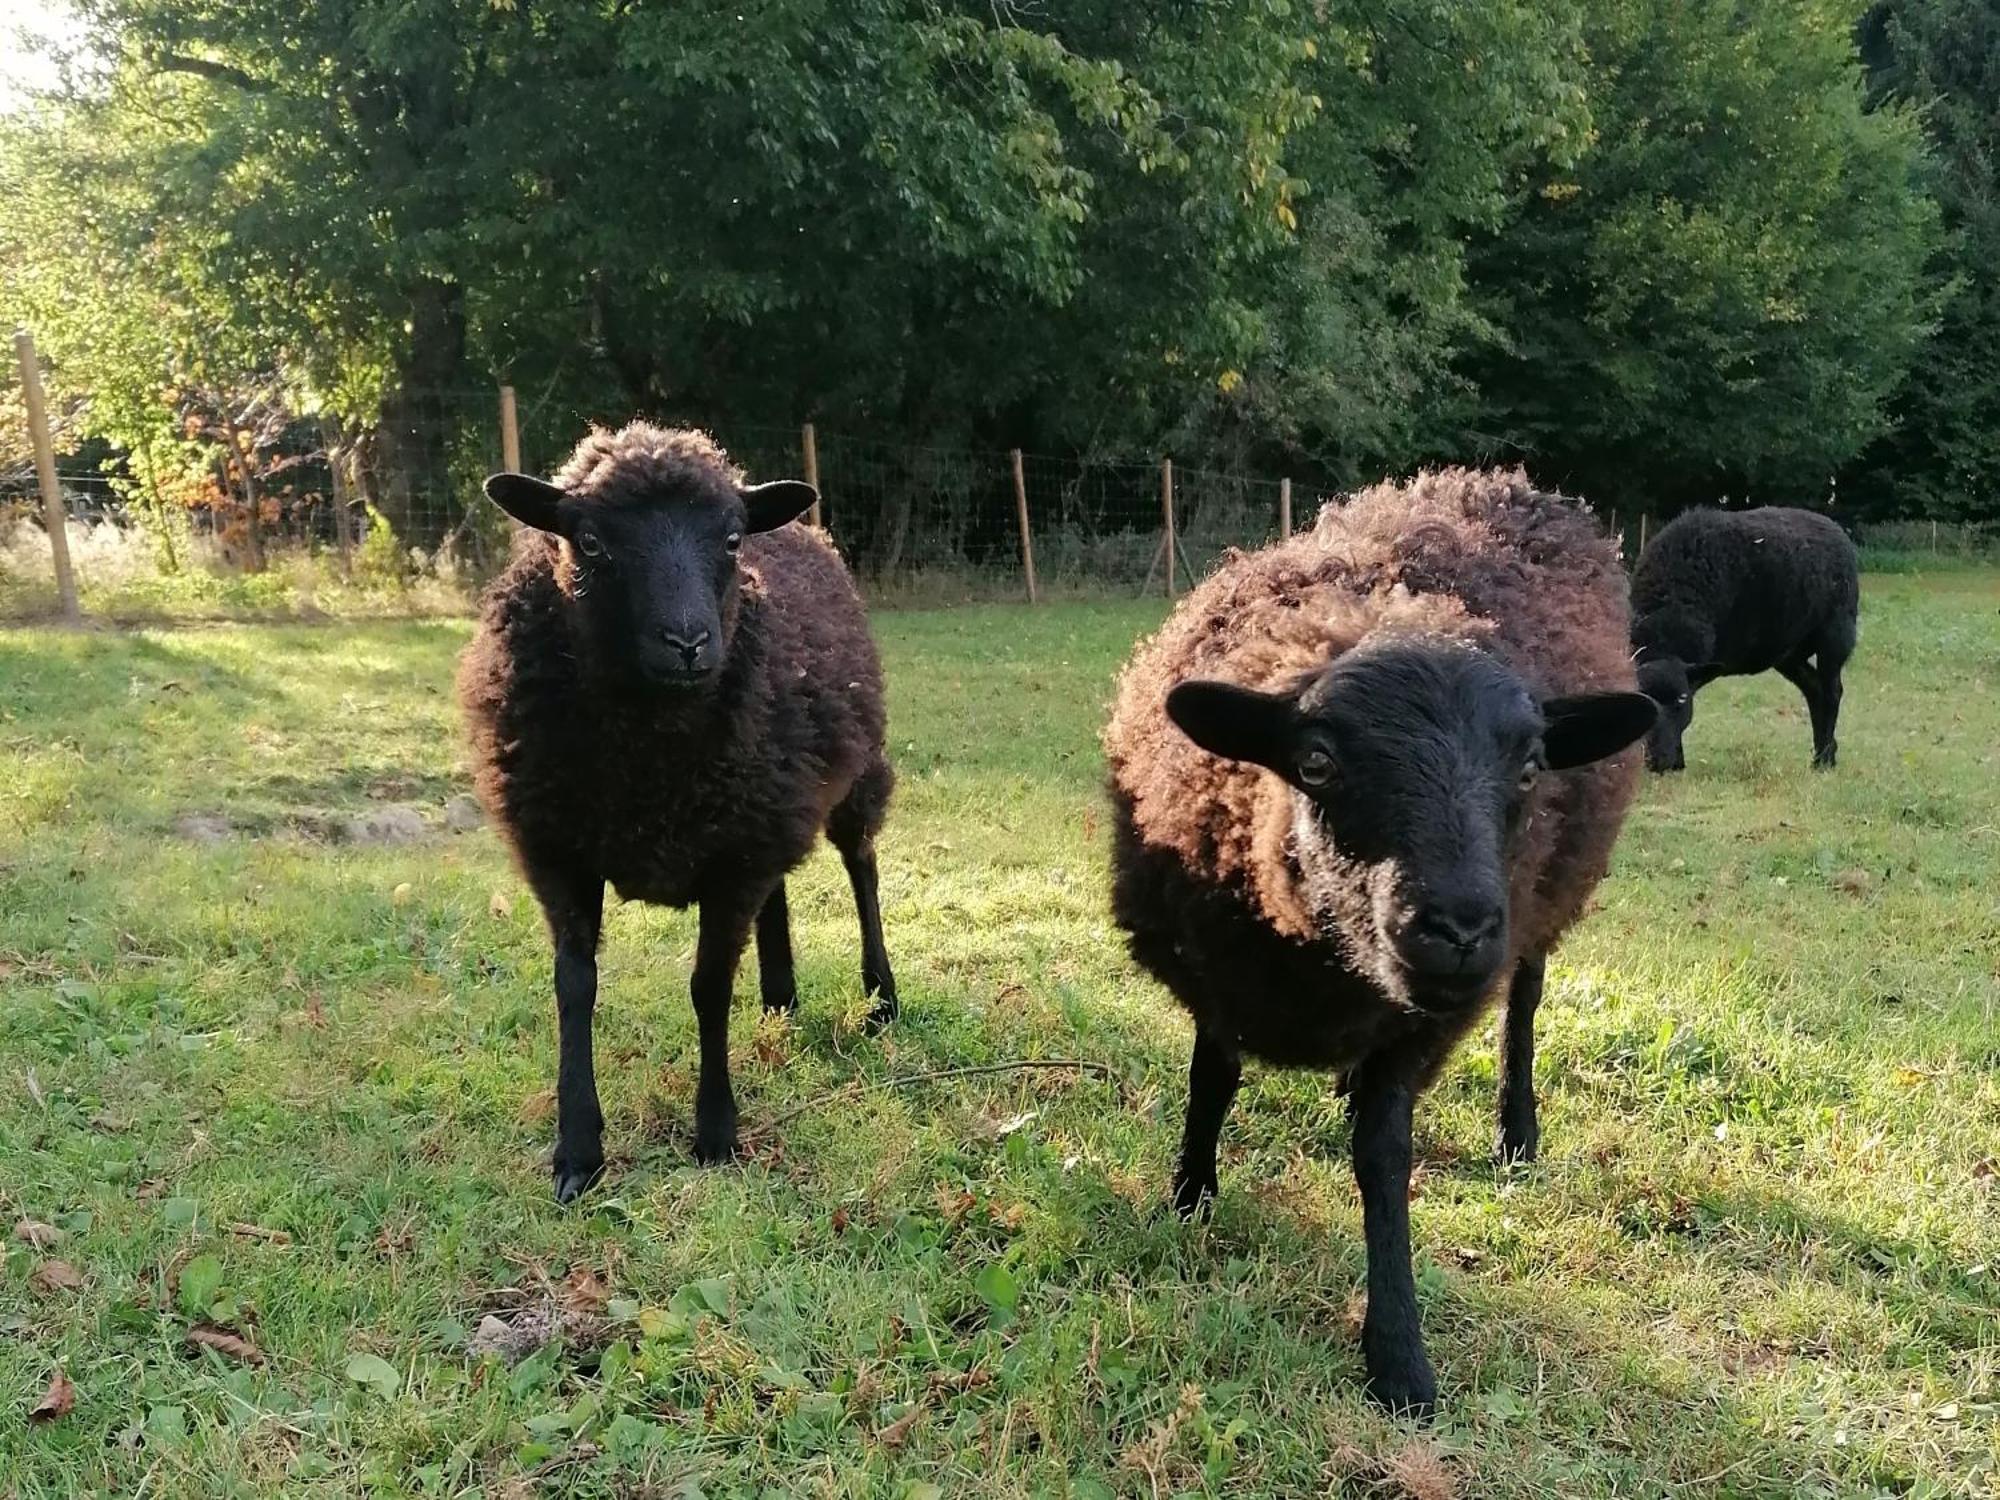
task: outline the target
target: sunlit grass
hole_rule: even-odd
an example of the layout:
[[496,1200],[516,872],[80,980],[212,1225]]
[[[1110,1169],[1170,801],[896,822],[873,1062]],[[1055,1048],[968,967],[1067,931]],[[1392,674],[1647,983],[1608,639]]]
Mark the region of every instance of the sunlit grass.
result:
[[[1508,1178],[1491,1168],[1492,1035],[1477,1035],[1419,1110],[1415,1236],[1443,1415],[1426,1435],[1368,1406],[1352,1327],[1362,1261],[1342,1110],[1324,1078],[1255,1072],[1226,1133],[1216,1222],[1188,1229],[1162,1213],[1189,1033],[1171,1003],[1124,959],[1106,910],[1099,726],[1114,671],[1159,604],[1004,607],[880,615],[901,784],[883,849],[885,918],[907,1009],[884,1037],[863,1031],[854,918],[836,860],[818,854],[793,883],[803,1005],[792,1026],[760,1022],[744,976],[734,1046],[745,1132],[809,1102],[739,1169],[701,1173],[689,1164],[691,918],[634,906],[611,910],[598,1035],[612,1175],[579,1213],[556,1210],[545,1171],[554,1049],[547,947],[532,903],[487,831],[383,849],[325,841],[325,829],[378,802],[439,812],[466,782],[449,689],[457,622],[0,636],[0,1211],[63,1231],[47,1252],[10,1239],[0,1291],[0,1490],[172,1494],[957,1494],[1984,1495],[2000,1462],[2000,1026],[2000,575],[1870,578],[1837,773],[1811,774],[1803,707],[1778,679],[1722,683],[1702,697],[1685,776],[1649,783],[1595,913],[1559,953],[1543,1018],[1544,1161]],[[511,1371],[467,1359],[465,1333],[588,1265],[612,1292],[610,1337],[560,1342]],[[1052,1069],[835,1093],[848,1083],[1028,1056],[1103,1061],[1111,1078]],[[183,1341],[199,1319],[249,1332],[268,1362],[245,1368]],[[44,1427],[24,1416],[59,1366],[76,1382],[76,1411]],[[82,1292],[39,1293],[30,1278],[50,1255],[79,1270]],[[239,831],[212,845],[175,832],[185,814],[223,817]]]

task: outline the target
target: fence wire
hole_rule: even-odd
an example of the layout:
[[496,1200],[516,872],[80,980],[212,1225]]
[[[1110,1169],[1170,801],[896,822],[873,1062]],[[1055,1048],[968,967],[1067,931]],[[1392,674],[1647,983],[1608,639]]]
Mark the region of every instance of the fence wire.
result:
[[[404,393],[366,430],[321,417],[267,416],[219,441],[226,425],[213,418],[167,462],[149,466],[136,455],[64,463],[58,474],[75,574],[86,596],[269,601],[279,586],[257,581],[276,574],[307,578],[306,593],[352,584],[404,589],[431,584],[428,608],[468,608],[475,585],[496,570],[509,551],[511,523],[481,496],[482,479],[509,462],[500,392],[485,388]],[[1229,548],[1255,549],[1279,537],[1287,521],[1287,482],[1281,476],[1176,462],[1171,467],[1172,548],[1168,544],[1168,480],[1163,462],[905,444],[830,429],[782,428],[678,412],[665,418],[708,429],[752,479],[813,477],[821,492],[820,518],[865,586],[879,597],[913,601],[1025,597],[1029,552],[1042,595],[1167,593],[1203,578]],[[0,618],[43,614],[54,586],[34,466],[0,469]],[[624,413],[588,409],[523,390],[516,393],[518,463],[530,473],[552,474],[591,425],[617,426]],[[1300,480],[1289,487],[1289,525],[1306,530],[1331,495]],[[1627,558],[1636,556],[1653,524],[1646,515],[1605,515]]]

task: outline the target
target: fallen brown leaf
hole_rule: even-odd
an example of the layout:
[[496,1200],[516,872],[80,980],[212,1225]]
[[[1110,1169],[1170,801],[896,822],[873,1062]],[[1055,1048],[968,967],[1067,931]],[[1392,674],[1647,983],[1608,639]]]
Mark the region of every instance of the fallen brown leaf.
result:
[[50,1249],[63,1238],[62,1232],[51,1225],[23,1217],[16,1222],[13,1232],[16,1238],[38,1250]]
[[513,901],[507,893],[496,889],[491,894],[489,901],[489,914],[496,919],[505,919],[511,916],[513,911]]
[[876,1432],[876,1440],[883,1446],[892,1450],[899,1449],[907,1439],[911,1430],[925,1410],[921,1402],[912,1405],[909,1411]]
[[562,1301],[569,1312],[594,1316],[604,1312],[611,1295],[610,1289],[589,1265],[578,1265],[571,1269],[563,1284]]
[[75,1388],[65,1372],[57,1370],[40,1400],[29,1412],[29,1420],[33,1422],[51,1422],[68,1415],[75,1406]]
[[210,1323],[198,1323],[189,1330],[185,1340],[192,1346],[212,1349],[226,1357],[249,1365],[262,1365],[265,1356],[249,1339],[237,1333]]
[[83,1275],[72,1265],[59,1259],[48,1259],[40,1262],[31,1273],[30,1286],[40,1295],[53,1295],[59,1292],[80,1292],[85,1285]]
[[833,1232],[837,1235],[843,1234],[847,1228],[850,1221],[849,1212],[845,1205],[839,1205],[833,1212],[831,1221]]
[[936,1189],[936,1201],[940,1211],[948,1222],[955,1223],[960,1219],[974,1206],[976,1199],[972,1193],[961,1188],[955,1188],[947,1183],[940,1182]]
[[281,1247],[291,1245],[291,1237],[287,1232],[245,1222],[236,1222],[229,1225],[229,1232],[238,1237],[256,1239]]
[[1839,873],[1832,880],[1833,887],[1849,895],[1858,896],[1867,894],[1872,885],[1871,877],[1865,869],[1853,868]]
[[325,1029],[326,1021],[321,995],[315,991],[308,996],[305,1014],[306,1024],[314,1029]]

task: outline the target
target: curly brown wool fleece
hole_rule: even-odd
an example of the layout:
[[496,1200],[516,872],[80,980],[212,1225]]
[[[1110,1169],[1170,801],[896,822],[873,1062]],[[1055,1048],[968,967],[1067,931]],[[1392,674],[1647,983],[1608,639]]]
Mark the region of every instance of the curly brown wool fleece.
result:
[[[1532,488],[1524,474],[1452,469],[1373,487],[1322,510],[1314,528],[1254,554],[1234,553],[1186,599],[1125,669],[1105,738],[1116,810],[1131,826],[1116,858],[1153,867],[1149,878],[1118,882],[1138,902],[1152,901],[1162,867],[1181,885],[1222,898],[1232,932],[1246,913],[1289,945],[1317,942],[1289,841],[1294,793],[1278,776],[1258,767],[1209,755],[1180,732],[1163,711],[1167,691],[1186,678],[1214,678],[1264,690],[1280,688],[1362,644],[1399,636],[1446,637],[1481,647],[1516,672],[1538,697],[1631,689],[1626,579],[1614,546],[1580,506]],[[1636,748],[1582,769],[1540,779],[1526,811],[1527,834],[1512,872],[1512,958],[1545,951],[1581,913],[1604,871],[1640,771]],[[1155,915],[1131,910],[1120,917],[1145,924]],[[1175,901],[1183,914],[1201,905]]]
[[[699,697],[664,699],[611,693],[589,668],[576,619],[580,601],[568,548],[544,532],[522,531],[509,566],[485,596],[477,635],[461,662],[457,688],[470,728],[478,794],[538,894],[546,894],[540,871],[597,871],[627,898],[685,907],[708,881],[782,875],[806,857],[823,826],[839,841],[871,839],[884,819],[894,779],[885,751],[886,716],[880,663],[852,577],[824,534],[799,523],[744,538],[739,557],[739,585],[724,618],[727,653],[717,682]],[[555,479],[575,499],[615,506],[675,493],[694,503],[733,492],[742,476],[707,435],[635,423],[619,431],[590,433]]]

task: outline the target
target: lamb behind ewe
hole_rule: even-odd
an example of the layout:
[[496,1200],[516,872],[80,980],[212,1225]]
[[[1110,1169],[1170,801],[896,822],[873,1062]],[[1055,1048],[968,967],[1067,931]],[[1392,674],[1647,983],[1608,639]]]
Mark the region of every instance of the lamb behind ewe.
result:
[[1656,772],[1685,769],[1684,736],[1693,716],[1693,694],[1719,676],[1756,674],[1774,668],[1803,694],[1811,717],[1815,768],[1835,766],[1843,668],[1857,642],[1859,590],[1857,550],[1837,524],[1822,515],[1800,509],[1769,507],[1740,511],[1702,510],[1685,513],[1659,532],[1640,558],[1634,574],[1632,639],[1639,665],[1639,683],[1663,708],[1647,746],[1647,765]]
[[1536,1148],[1531,1032],[1547,954],[1602,878],[1638,774],[1637,757],[1620,755],[1652,726],[1655,704],[1631,690],[1625,582],[1616,553],[1582,511],[1513,475],[1452,470],[1370,490],[1322,513],[1314,530],[1252,555],[1235,554],[1190,595],[1126,668],[1106,737],[1114,812],[1114,908],[1136,959],[1172,991],[1195,1020],[1188,1111],[1173,1200],[1189,1216],[1216,1192],[1216,1146],[1246,1054],[1283,1066],[1338,1070],[1350,1097],[1353,1163],[1363,1202],[1369,1287],[1363,1346],[1371,1391],[1388,1406],[1428,1412],[1437,1394],[1418,1319],[1407,1232],[1413,1102],[1511,974],[1502,1061],[1500,1151],[1530,1157]]
[[479,630],[461,665],[458,691],[471,728],[479,794],[541,903],[554,941],[560,1048],[554,1176],[557,1199],[570,1202],[602,1172],[602,1123],[591,1047],[604,884],[626,898],[700,910],[691,990],[701,1036],[693,1150],[710,1163],[733,1154],[738,1124],[728,1068],[729,1009],[735,970],[754,924],[764,1006],[790,1009],[797,1001],[784,880],[824,830],[844,861],[860,914],[863,982],[882,1021],[896,1014],[896,992],[880,928],[874,843],[891,792],[881,671],[861,603],[844,565],[821,533],[790,524],[817,496],[796,480],[750,486],[706,435],[639,424],[588,435],[552,483],[514,473],[492,476],[486,493],[523,525],[511,564],[486,595]]

